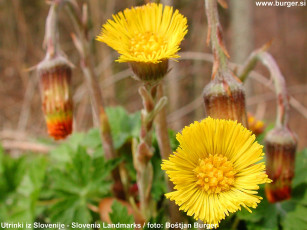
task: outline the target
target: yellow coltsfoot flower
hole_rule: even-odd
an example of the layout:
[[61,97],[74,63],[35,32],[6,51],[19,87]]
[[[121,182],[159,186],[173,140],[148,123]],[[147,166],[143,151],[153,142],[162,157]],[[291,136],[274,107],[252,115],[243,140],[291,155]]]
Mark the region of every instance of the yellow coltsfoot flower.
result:
[[219,222],[231,213],[239,210],[243,207],[250,211],[249,207],[256,208],[262,197],[256,195],[260,184],[272,182],[265,173],[265,166],[264,162],[259,163],[263,158],[263,146],[255,142],[255,136],[248,130],[236,121],[215,119],[209,117],[199,122],[195,122],[189,126],[184,128],[181,133],[177,133],[177,139],[180,144],[175,153],[169,157],[169,160],[163,160],[162,169],[165,170],[170,179],[174,183],[176,191],[165,194],[167,198],[174,201],[184,211],[190,216],[194,216],[196,220],[200,219],[206,224],[219,224]]
[[172,7],[154,3],[150,3],[143,6],[127,9],[113,16],[113,20],[109,20],[103,26],[100,35],[97,36],[97,40],[105,43],[117,51],[120,55],[118,62],[128,62],[132,69],[139,79],[146,81],[153,81],[164,77],[168,70],[168,59],[174,59],[180,57],[176,54],[180,49],[179,45],[187,32],[187,19],[177,10],[173,11]]

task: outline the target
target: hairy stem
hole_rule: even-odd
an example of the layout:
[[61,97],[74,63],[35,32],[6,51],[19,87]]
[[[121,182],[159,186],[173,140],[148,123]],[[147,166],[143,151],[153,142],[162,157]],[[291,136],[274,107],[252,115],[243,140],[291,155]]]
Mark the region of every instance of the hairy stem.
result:
[[59,49],[59,41],[58,22],[58,15],[59,3],[55,1],[51,4],[49,11],[46,21],[45,30],[45,35],[44,39],[43,46],[47,49],[46,58],[51,58],[55,56]]
[[276,126],[286,126],[288,122],[289,104],[289,99],[285,81],[284,77],[281,72],[276,62],[272,56],[262,48],[253,52],[248,59],[239,72],[239,78],[244,81],[248,76],[251,71],[253,70],[259,60],[269,71],[271,76],[274,82],[274,85],[277,98],[277,109]]
[[156,89],[150,85],[146,85],[139,88],[139,92],[142,98],[143,102],[143,108],[141,112],[141,121],[140,142],[138,145],[134,161],[134,165],[137,172],[137,183],[139,190],[141,210],[145,218],[149,218],[150,214],[151,206],[150,208],[151,197],[150,193],[151,191],[153,176],[153,170],[152,165],[150,161],[153,155],[152,142],[153,119],[148,119],[149,115],[153,112],[155,104]]
[[140,142],[134,155],[134,166],[137,172],[137,183],[139,190],[141,210],[145,218],[150,218],[152,209],[151,204],[151,192],[153,176],[153,170],[151,162],[151,159],[153,155],[152,139],[153,125],[154,120],[157,115],[165,105],[167,100],[163,97],[157,100],[156,96],[157,94],[157,85],[153,85],[149,83],[145,83],[144,85],[139,88],[139,94],[141,95],[143,103],[143,108],[141,111],[141,121]]
[[[169,138],[167,125],[166,108],[167,107],[163,107],[156,117],[155,122],[155,128],[159,147],[162,159],[168,159],[172,151]],[[178,223],[182,220],[182,216],[178,208],[175,204],[174,202],[170,202],[169,208],[170,216],[171,223]],[[157,100],[158,100],[163,97],[163,87],[162,83],[160,83],[157,88]],[[166,174],[166,178],[168,185],[168,190],[169,192],[173,191],[173,187],[174,187],[173,183],[169,180],[168,179]]]
[[212,77],[213,79],[218,69],[220,69],[224,70],[228,68],[228,58],[229,56],[227,51],[223,42],[222,29],[219,20],[218,12],[217,7],[217,1],[215,0],[205,0],[205,5],[208,24],[207,44],[211,41],[211,44],[214,57],[214,61]]

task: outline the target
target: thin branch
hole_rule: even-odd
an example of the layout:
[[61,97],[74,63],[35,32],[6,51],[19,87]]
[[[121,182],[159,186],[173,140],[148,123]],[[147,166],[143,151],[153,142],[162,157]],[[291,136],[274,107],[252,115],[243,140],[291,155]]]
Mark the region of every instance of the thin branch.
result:
[[48,146],[43,144],[25,141],[6,140],[2,140],[4,141],[1,141],[1,145],[2,145],[4,149],[9,150],[19,150],[24,151],[21,153],[32,152],[46,154],[50,152],[51,149],[52,151],[52,147]]

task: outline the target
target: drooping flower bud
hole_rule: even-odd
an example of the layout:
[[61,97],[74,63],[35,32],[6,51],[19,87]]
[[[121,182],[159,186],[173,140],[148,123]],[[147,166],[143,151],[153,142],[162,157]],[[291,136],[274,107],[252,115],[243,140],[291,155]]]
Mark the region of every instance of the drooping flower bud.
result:
[[259,120],[258,120],[250,113],[247,114],[248,118],[248,124],[249,130],[251,130],[256,136],[263,133],[264,129],[265,129],[265,125],[263,121]]
[[40,89],[42,104],[42,108],[44,113],[48,131],[49,135],[53,137],[55,140],[62,139],[71,134],[72,130],[72,126],[73,108],[71,92],[70,87],[72,69],[71,71],[71,65],[62,55],[58,55],[52,58],[47,58],[40,62],[37,68],[37,73],[38,73]]
[[223,71],[219,71],[216,75],[214,79],[205,87],[203,95],[205,106],[207,116],[218,119],[227,119],[236,120],[241,123],[246,127],[248,127],[246,111],[245,98],[245,92],[242,83],[231,75],[231,73]]
[[269,178],[273,180],[272,184],[267,184],[265,188],[267,198],[269,202],[273,203],[291,198],[291,183],[294,176],[295,156],[296,149],[297,143],[295,136],[288,128],[284,127],[275,128],[268,133],[266,137],[266,152],[267,160],[266,158],[267,173]]

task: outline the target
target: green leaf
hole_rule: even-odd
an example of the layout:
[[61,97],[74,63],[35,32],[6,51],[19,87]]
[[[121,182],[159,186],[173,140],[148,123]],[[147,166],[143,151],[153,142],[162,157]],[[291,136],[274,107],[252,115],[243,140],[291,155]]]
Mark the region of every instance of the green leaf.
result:
[[63,144],[54,149],[50,151],[50,157],[53,164],[53,166],[55,166],[59,168],[63,168],[64,167],[66,163],[71,161],[73,156],[75,153],[75,152],[67,143],[63,143]]
[[256,141],[261,144],[264,145],[264,142],[266,134],[275,127],[275,124],[273,123],[269,123],[262,134],[261,134],[256,137]]
[[282,214],[281,223],[284,228],[285,229],[289,230],[296,229],[300,230],[307,229],[307,221],[305,217],[307,216],[307,184],[300,184],[300,185],[294,188],[292,192],[292,198],[289,200],[281,203],[281,209],[283,210]]
[[[165,212],[164,208],[161,208],[158,212],[156,217],[152,217],[148,222],[148,223],[153,224],[153,225],[155,229],[166,229],[165,224],[167,220],[165,213]],[[147,230],[152,229],[147,223],[144,228],[144,230]],[[162,227],[157,227],[160,225]],[[160,224],[158,225],[154,225],[155,224]]]
[[120,227],[115,229],[122,229],[120,230],[129,229],[133,230],[134,229],[133,224],[134,224],[134,220],[133,216],[128,214],[128,212],[127,208],[117,201],[115,200],[112,205],[112,211],[109,215],[111,220],[113,224],[118,224],[118,223],[127,225],[124,227]]
[[242,211],[238,212],[237,215],[240,220],[245,220],[247,223],[248,229],[254,230],[267,229],[273,230],[278,229],[278,210],[277,210],[275,205],[274,204],[270,204],[265,197],[263,186],[262,185],[259,191],[259,196],[263,197],[263,199],[260,203],[256,209],[251,209],[253,213],[250,213],[242,208]]
[[296,155],[295,168],[295,176],[293,180],[292,186],[294,187],[300,184],[301,183],[307,183],[307,169],[306,171],[307,165],[307,149],[304,149],[301,153],[297,153]]
[[307,216],[307,182],[306,178],[307,176],[306,172],[307,162],[306,164],[307,156],[307,150],[303,150],[301,153],[297,154],[296,158],[296,162],[295,177],[292,186],[292,190],[291,199],[273,204],[269,203],[266,198],[264,193],[263,186],[259,192],[260,196],[264,198],[255,210],[250,214],[246,211],[241,211],[237,213],[238,218],[245,221],[246,225],[249,230],[272,229],[277,230],[280,225],[285,229],[290,230],[298,229],[300,230],[307,229],[307,221],[303,217]]
[[73,222],[77,222],[83,224],[91,223],[92,219],[92,217],[89,210],[87,206],[86,200],[81,198],[78,196],[70,196],[52,206],[51,211],[50,209],[51,215],[51,222],[56,223],[56,222],[60,222],[66,224],[70,224]]
[[13,159],[7,156],[5,160],[3,175],[4,174],[1,178],[3,180],[0,184],[4,184],[3,181],[7,181],[6,191],[5,195],[2,199],[5,206],[0,208],[0,219],[3,219],[8,222],[20,222],[18,223],[25,222],[31,223],[35,220],[37,213],[36,206],[43,183],[45,178],[46,160],[44,157],[35,157],[28,155],[26,158]]
[[93,221],[91,213],[87,205],[90,204],[98,205],[98,201],[105,196],[110,194],[110,189],[112,182],[107,179],[113,169],[123,160],[119,158],[108,161],[105,161],[104,157],[94,157],[88,154],[85,147],[79,146],[76,149],[76,153],[73,154],[71,161],[67,162],[62,168],[56,167],[52,168],[49,181],[51,182],[51,197],[57,201],[49,210],[52,222],[62,222],[65,224],[70,224],[73,222],[86,223],[90,223]]
[[85,136],[81,144],[82,145],[89,148],[96,149],[102,146],[102,142],[100,132],[98,128],[94,128],[94,129],[89,130],[87,134]]
[[4,169],[3,168],[3,153],[4,155],[3,149],[0,143],[0,177],[2,174]]
[[284,229],[291,230],[306,230],[307,228],[307,222],[306,218],[307,214],[307,207],[302,205],[297,205],[293,211],[289,212],[282,218],[282,222],[281,222]]
[[130,114],[128,114],[124,108],[120,107],[110,107],[106,109],[106,112],[108,116],[111,128],[114,144],[115,148],[118,149],[129,139],[140,136],[139,135],[140,125],[140,113]]
[[179,143],[176,138],[176,132],[172,130],[169,130],[168,133],[169,133],[170,143],[172,151],[174,151],[178,148],[179,144]]
[[156,201],[159,201],[163,195],[167,192],[167,187],[165,179],[165,175],[164,171],[161,170],[161,159],[159,155],[157,154],[155,154],[152,159],[153,171],[154,171],[153,178],[151,194],[153,199]]

